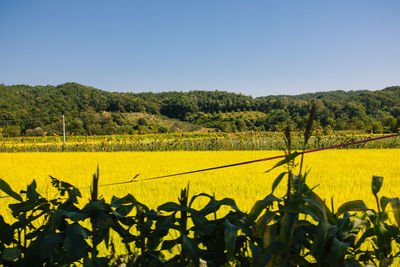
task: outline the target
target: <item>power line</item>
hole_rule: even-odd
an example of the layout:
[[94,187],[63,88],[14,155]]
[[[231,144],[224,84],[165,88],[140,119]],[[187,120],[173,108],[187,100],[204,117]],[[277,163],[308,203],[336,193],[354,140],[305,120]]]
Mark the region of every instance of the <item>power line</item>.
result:
[[[139,180],[133,180],[130,182],[135,182],[151,180],[166,178],[170,177],[183,175],[201,172],[219,169],[238,166],[243,165],[260,162],[267,161],[275,159],[282,158],[286,157],[286,155],[280,155],[276,156],[265,158],[248,161],[237,163],[208,168],[191,171],[184,172],[166,175],[147,178]],[[308,150],[301,152],[305,154],[326,150],[349,146],[368,142],[375,141],[388,138],[400,136],[400,132],[396,134],[369,139],[342,144],[326,147]]]

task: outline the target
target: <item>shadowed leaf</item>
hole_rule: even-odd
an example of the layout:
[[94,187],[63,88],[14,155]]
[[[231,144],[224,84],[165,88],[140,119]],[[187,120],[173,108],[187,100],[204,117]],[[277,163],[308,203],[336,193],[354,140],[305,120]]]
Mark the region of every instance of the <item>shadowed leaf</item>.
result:
[[3,260],[8,261],[14,261],[20,257],[21,253],[21,251],[17,248],[5,248],[2,253],[1,256]]
[[20,195],[13,191],[9,185],[8,184],[8,183],[1,179],[0,180],[0,190],[1,190],[8,195],[13,198],[21,202],[23,201]]
[[235,247],[237,234],[238,228],[234,225],[230,223],[226,218],[225,220],[224,234],[225,242],[225,246],[227,250],[228,258],[229,259],[233,257]]
[[276,164],[270,169],[265,172],[266,173],[267,173],[278,167],[288,163],[294,159],[298,156],[302,154],[303,153],[295,152],[294,152],[289,155],[284,157],[286,158],[280,161]]
[[280,174],[279,174],[277,178],[274,181],[272,187],[272,192],[270,193],[273,193],[278,185],[279,185],[282,180],[287,173],[288,172],[284,172]]
[[383,177],[379,176],[373,176],[372,183],[372,191],[375,196],[378,192],[379,192],[382,185],[383,179]]
[[368,208],[362,200],[356,200],[354,201],[350,201],[343,204],[338,208],[336,215],[336,217],[338,217],[343,214],[349,211],[364,211],[368,210]]

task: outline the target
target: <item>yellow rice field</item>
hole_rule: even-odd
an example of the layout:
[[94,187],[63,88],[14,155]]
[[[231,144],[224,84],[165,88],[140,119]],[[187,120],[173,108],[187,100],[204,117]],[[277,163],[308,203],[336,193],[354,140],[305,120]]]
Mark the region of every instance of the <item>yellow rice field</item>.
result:
[[[99,164],[100,170],[100,184],[131,180],[136,174],[140,174],[138,179],[250,160],[282,154],[280,151],[220,151],[206,152],[179,151],[175,152],[84,152],[58,153],[0,153],[0,177],[8,182],[14,190],[21,190],[34,179],[37,181],[39,192],[53,196],[54,192],[50,185],[49,175],[71,183],[77,187],[81,187],[90,185],[92,175]],[[370,206],[375,208],[375,202],[371,193],[371,179],[372,175],[384,176],[384,182],[380,194],[395,197],[400,195],[400,149],[341,150],[324,151],[305,155],[305,167],[311,169],[307,182],[310,186],[319,185],[315,190],[320,196],[330,202],[332,195],[336,207],[347,200],[362,199]],[[167,201],[176,201],[180,191],[189,181],[191,195],[203,192],[216,195],[217,200],[227,196],[234,198],[241,210],[248,211],[256,200],[260,199],[270,192],[272,183],[275,178],[284,168],[267,173],[263,173],[273,166],[278,160],[263,162],[201,173],[116,186],[103,187],[99,190],[101,195],[108,199],[113,195],[120,196],[131,193],[140,201],[153,208]],[[11,199],[0,199],[0,212],[7,221],[11,220],[7,211],[7,206]],[[278,197],[283,194],[285,186],[283,182],[277,192]],[[88,189],[82,189],[83,197],[88,199]]]

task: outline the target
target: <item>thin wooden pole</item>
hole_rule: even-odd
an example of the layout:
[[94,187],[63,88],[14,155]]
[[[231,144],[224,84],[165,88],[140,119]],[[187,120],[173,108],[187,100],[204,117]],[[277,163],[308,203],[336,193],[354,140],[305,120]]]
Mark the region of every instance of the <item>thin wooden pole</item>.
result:
[[65,133],[65,117],[66,116],[62,115],[63,123],[63,145],[65,145],[65,138],[66,140]]

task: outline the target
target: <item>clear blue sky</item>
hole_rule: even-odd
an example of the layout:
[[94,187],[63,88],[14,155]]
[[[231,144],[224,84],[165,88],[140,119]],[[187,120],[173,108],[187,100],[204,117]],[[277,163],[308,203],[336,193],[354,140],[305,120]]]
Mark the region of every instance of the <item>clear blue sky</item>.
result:
[[368,0],[344,1],[262,1],[208,0],[196,1],[180,0],[102,1],[98,0],[32,1],[1,0],[0,5],[0,83],[37,85],[56,84],[72,81],[111,91],[155,91],[222,90],[245,93],[254,96],[276,94],[295,94],[308,92],[334,90],[381,89],[387,86],[400,84],[400,1],[372,1]]

